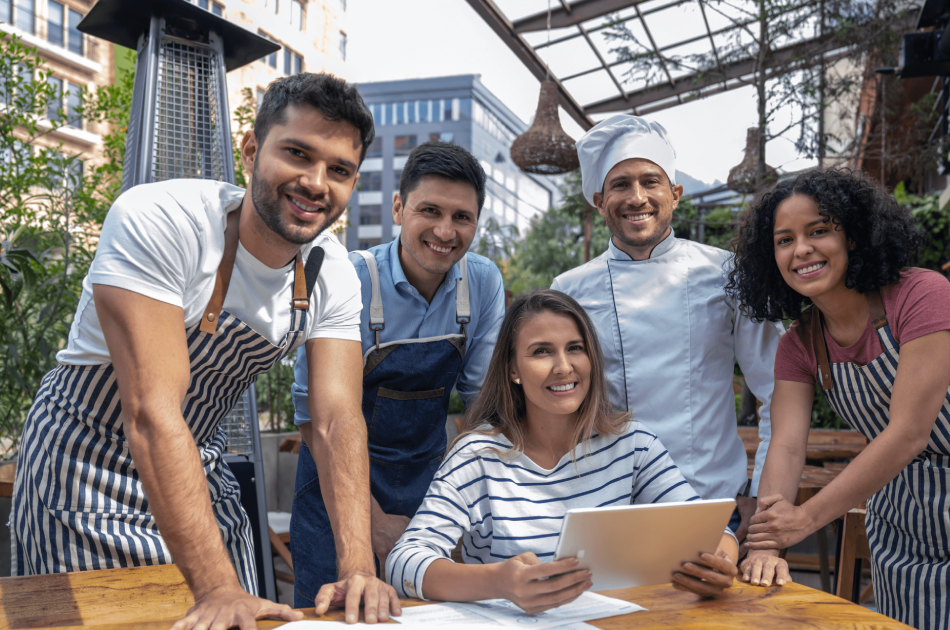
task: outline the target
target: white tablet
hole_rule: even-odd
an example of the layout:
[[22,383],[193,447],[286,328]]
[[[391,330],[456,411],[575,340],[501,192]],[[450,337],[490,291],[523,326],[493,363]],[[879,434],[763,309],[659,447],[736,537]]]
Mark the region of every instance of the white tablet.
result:
[[592,571],[593,591],[668,583],[683,561],[696,561],[700,552],[714,553],[737,504],[732,498],[715,500],[666,503],[568,510],[562,524],[554,559],[576,557],[579,561],[578,568]]

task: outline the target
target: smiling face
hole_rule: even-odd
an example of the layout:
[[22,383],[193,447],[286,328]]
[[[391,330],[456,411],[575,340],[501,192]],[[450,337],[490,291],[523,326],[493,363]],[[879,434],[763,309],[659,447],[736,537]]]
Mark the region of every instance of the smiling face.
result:
[[426,175],[420,179],[417,186],[402,199],[398,193],[394,194],[393,213],[394,224],[401,226],[400,239],[400,261],[408,279],[420,292],[425,290],[419,284],[438,286],[448,271],[466,253],[474,238],[476,231],[479,207],[476,189],[467,182],[454,181],[435,175]]
[[554,312],[543,312],[522,323],[514,344],[514,360],[511,366],[510,380],[520,379],[525,396],[528,417],[575,415],[587,396],[590,386],[591,362],[583,335],[572,317]]
[[782,277],[791,288],[800,294],[811,299],[844,286],[851,246],[842,228],[821,216],[818,205],[812,198],[798,193],[783,201],[776,210],[773,233],[775,260]]
[[328,121],[317,108],[306,106],[290,106],[284,111],[285,121],[270,128],[261,145],[250,131],[242,141],[242,157],[245,166],[252,174],[249,192],[260,221],[282,240],[293,245],[309,243],[342,214],[356,184],[362,146],[359,132],[355,126],[345,121]]
[[652,249],[668,235],[673,212],[677,206],[683,190],[681,185],[673,186],[662,168],[647,159],[631,158],[618,163],[608,173],[604,181],[603,192],[594,194],[594,202],[614,237],[616,246],[636,260],[648,259]]

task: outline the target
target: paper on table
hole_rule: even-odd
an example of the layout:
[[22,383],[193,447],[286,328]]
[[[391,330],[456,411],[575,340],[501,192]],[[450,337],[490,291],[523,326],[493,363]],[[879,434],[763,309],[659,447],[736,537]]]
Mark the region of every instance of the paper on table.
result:
[[[400,628],[400,630],[430,630],[437,625],[441,628],[450,628],[464,625],[465,630],[498,630],[500,626],[496,623],[482,617],[480,622],[470,624],[463,622],[450,622],[432,621],[423,623],[414,621],[404,622],[400,625],[381,624],[367,624],[362,622],[355,624],[346,624],[345,622],[314,620],[307,620],[291,622],[284,624],[279,628],[290,630],[331,630],[330,625],[338,629],[360,627],[371,627],[380,630],[387,628]],[[576,630],[567,627],[563,630]],[[398,620],[394,616],[392,620]]]
[[458,626],[464,625],[469,629],[480,626],[485,627],[489,626],[497,630],[498,624],[491,619],[483,615],[465,608],[463,604],[455,603],[441,603],[432,605],[404,607],[401,616],[391,618],[406,627],[429,626],[437,625],[441,627]]
[[455,605],[493,620],[505,626],[523,627],[527,624],[536,629],[553,628],[573,623],[610,617],[638,612],[646,609],[636,604],[590,592],[585,592],[573,602],[535,615],[529,615],[512,602],[501,599],[487,600],[470,603],[460,603]]

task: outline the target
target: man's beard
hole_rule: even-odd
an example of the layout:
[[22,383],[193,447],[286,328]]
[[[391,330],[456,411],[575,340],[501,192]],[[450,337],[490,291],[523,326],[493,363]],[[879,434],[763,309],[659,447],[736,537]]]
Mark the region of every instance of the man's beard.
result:
[[611,218],[606,221],[608,229],[617,240],[631,247],[642,248],[657,244],[661,241],[668,235],[671,222],[671,220],[661,225],[658,220],[661,214],[658,209],[650,206],[649,210],[653,213],[656,224],[655,230],[645,234],[641,232],[629,236],[625,231],[626,224],[623,218],[612,212],[607,215]]
[[291,225],[283,216],[280,207],[280,202],[285,193],[291,193],[312,201],[310,194],[297,187],[290,188],[281,186],[274,190],[264,178],[260,177],[256,162],[252,177],[252,198],[253,204],[262,221],[277,235],[284,240],[295,245],[303,245],[311,242],[328,227],[334,223],[343,212],[343,208],[337,210],[326,195],[320,200],[326,207],[324,214],[326,220],[320,225],[310,228]]

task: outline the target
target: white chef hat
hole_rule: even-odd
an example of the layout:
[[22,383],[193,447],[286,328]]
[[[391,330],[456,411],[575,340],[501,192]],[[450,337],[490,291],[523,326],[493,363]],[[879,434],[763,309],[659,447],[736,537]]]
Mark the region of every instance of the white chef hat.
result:
[[675,151],[670,143],[665,128],[660,124],[640,117],[624,114],[618,114],[598,123],[575,143],[581,167],[583,195],[594,206],[593,194],[602,192],[607,173],[618,163],[631,158],[642,158],[653,162],[664,170],[671,184],[675,184]]

